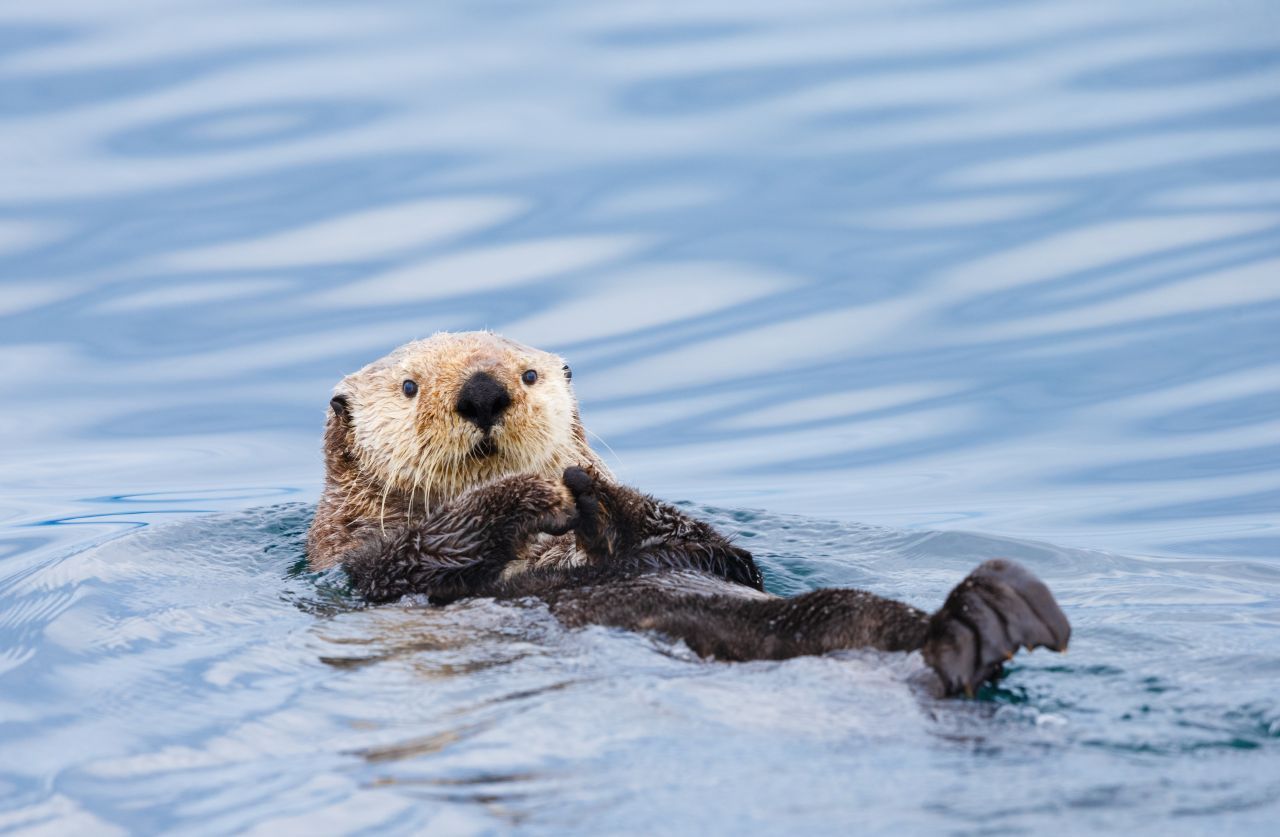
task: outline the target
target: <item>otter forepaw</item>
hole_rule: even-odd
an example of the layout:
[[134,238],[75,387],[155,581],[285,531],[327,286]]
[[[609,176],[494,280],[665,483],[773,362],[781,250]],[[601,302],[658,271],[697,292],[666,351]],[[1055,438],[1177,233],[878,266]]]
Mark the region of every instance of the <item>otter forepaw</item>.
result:
[[636,511],[629,506],[636,504],[637,498],[643,503],[643,496],[600,478],[594,471],[578,467],[569,467],[563,473],[563,484],[572,496],[575,513],[574,528],[579,548],[588,555],[601,558],[615,556],[635,540],[629,522]]
[[579,525],[579,515],[573,495],[562,485],[556,485],[558,500],[555,508],[543,513],[536,526],[536,530],[554,536],[564,535],[574,530]]
[[1000,676],[1004,664],[1021,648],[1045,647],[1065,652],[1070,636],[1070,624],[1046,586],[1025,568],[1013,561],[998,559],[984,562],[952,591],[942,607],[932,616],[922,652],[925,660],[938,674],[948,694],[964,693],[971,696],[977,687]]
[[506,477],[472,490],[454,510],[455,515],[468,521],[468,526],[478,527],[484,542],[495,545],[495,541],[518,542],[535,532],[562,534],[573,529],[574,517],[572,499],[568,491],[559,483],[539,476],[524,474]]
[[606,528],[601,498],[596,488],[596,478],[592,473],[580,467],[568,467],[563,474],[563,484],[572,497],[573,512],[573,526],[580,544],[588,554],[609,550],[607,540],[604,536]]

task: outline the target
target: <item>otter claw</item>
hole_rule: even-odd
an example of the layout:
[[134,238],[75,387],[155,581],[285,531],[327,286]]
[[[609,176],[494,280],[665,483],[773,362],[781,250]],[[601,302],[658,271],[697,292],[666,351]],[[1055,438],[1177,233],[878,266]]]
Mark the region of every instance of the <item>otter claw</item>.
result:
[[964,693],[971,696],[974,688],[1001,675],[1004,662],[1011,659],[1020,647],[1030,651],[1039,646],[1065,652],[1070,634],[1070,624],[1045,585],[1031,573],[1016,563],[1008,560],[993,560],[982,564],[953,590],[942,607],[931,618],[927,636],[922,651],[926,661],[939,675],[948,694]]

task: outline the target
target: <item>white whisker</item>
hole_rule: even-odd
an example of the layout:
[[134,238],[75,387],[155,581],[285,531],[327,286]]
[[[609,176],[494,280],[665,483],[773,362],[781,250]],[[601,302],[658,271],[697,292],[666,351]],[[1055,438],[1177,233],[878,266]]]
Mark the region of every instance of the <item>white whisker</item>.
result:
[[619,466],[619,471],[625,470],[625,467],[613,448],[598,434],[592,431],[584,426],[583,426],[587,433],[596,438],[610,453]]
[[385,537],[386,533],[384,523],[387,497],[391,487],[390,482],[387,482],[382,493],[379,518],[379,523],[380,533]]

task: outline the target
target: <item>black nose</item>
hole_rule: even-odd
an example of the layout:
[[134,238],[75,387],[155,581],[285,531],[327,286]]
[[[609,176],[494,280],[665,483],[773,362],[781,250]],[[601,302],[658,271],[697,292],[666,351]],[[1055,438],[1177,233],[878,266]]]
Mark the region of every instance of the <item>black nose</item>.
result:
[[455,407],[458,414],[484,431],[489,431],[510,405],[511,399],[507,390],[501,383],[485,372],[476,372],[470,376],[461,389]]

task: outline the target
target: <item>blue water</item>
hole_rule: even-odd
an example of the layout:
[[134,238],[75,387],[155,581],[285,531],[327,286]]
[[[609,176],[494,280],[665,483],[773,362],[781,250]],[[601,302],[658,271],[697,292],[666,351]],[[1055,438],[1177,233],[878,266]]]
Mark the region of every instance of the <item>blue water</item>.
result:
[[[1273,833],[1280,813],[1280,11],[1270,0],[1089,2],[887,1],[600,3],[49,0],[0,8],[0,674],[0,828],[39,833],[633,832],[1050,832]],[[932,608],[970,567],[993,554],[1017,557],[1049,581],[1076,627],[1069,655],[1024,655],[981,701],[932,702],[914,687],[918,656],[862,654],[732,666],[701,664],[680,647],[600,629],[566,632],[536,606],[358,607],[335,574],[307,575],[300,544],[320,483],[319,432],[331,384],[408,338],[483,326],[568,356],[587,424],[622,479],[705,514],[757,553],[774,591],[854,584]]]

